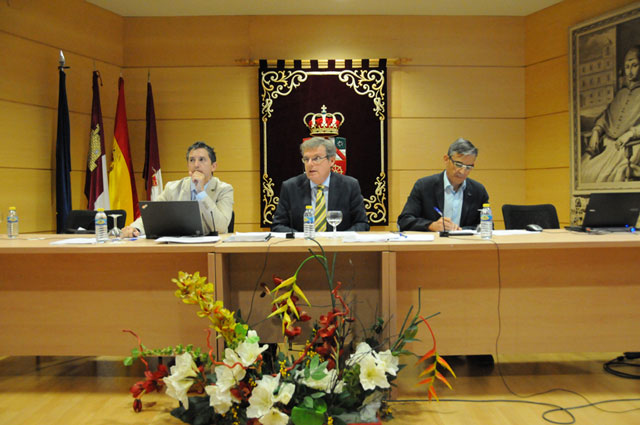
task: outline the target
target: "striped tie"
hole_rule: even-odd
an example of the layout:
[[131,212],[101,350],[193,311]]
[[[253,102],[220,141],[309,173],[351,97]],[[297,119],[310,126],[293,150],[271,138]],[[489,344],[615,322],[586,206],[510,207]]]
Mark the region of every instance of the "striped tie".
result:
[[326,231],[326,206],[324,192],[324,185],[317,185],[316,197],[315,216],[315,231],[322,232]]

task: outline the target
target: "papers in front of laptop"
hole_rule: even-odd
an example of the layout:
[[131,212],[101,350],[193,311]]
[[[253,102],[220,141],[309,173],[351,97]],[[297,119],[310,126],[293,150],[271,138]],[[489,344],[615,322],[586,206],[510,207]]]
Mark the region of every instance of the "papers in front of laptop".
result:
[[223,242],[264,242],[271,238],[271,232],[237,232],[231,235],[226,238]]
[[214,243],[220,240],[220,236],[207,236],[191,237],[189,236],[175,237],[166,236],[155,239],[155,243],[176,243],[189,244],[210,243]]
[[435,238],[433,234],[427,233],[405,234],[401,233],[383,232],[357,233],[354,232],[353,236],[343,238],[343,242],[347,243],[364,242],[424,242],[433,241]]

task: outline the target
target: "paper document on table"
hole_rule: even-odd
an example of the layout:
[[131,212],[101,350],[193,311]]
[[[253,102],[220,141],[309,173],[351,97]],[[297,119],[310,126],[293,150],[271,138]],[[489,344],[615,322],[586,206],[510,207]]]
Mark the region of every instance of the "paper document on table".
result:
[[51,242],[50,244],[53,245],[76,245],[91,244],[95,244],[97,243],[96,238],[70,238],[66,239],[63,239]]
[[435,237],[433,234],[427,233],[422,234],[399,234],[397,238],[389,239],[389,242],[427,242],[434,241]]
[[493,235],[501,236],[508,235],[514,235],[531,234],[535,234],[539,232],[533,232],[521,229],[517,229],[515,230],[495,230],[493,231]]
[[351,237],[347,238],[343,238],[343,242],[353,243],[354,242],[407,242],[430,241],[434,241],[434,236],[430,234],[407,234],[387,232],[372,232],[370,233],[356,233]]
[[229,236],[222,242],[265,242],[271,238],[271,232],[237,232]]
[[220,240],[220,236],[212,236],[190,237],[191,236],[175,237],[166,236],[155,239],[155,243],[176,243],[189,244],[210,243],[214,243]]

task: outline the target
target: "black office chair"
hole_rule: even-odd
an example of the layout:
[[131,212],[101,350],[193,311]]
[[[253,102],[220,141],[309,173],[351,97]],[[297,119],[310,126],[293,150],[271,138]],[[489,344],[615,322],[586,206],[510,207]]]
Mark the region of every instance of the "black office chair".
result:
[[505,225],[505,229],[524,229],[527,224],[536,224],[545,229],[556,229],[560,227],[556,209],[552,204],[522,205],[504,204],[502,207],[503,216]]
[[[88,233],[90,234],[95,233],[95,217],[96,211],[90,210],[71,210],[66,220],[64,233],[71,234]],[[110,231],[113,227],[113,219],[108,215],[113,214],[121,214],[117,219],[118,228],[122,229],[125,225],[126,221],[126,210],[105,210],[105,214],[107,215],[107,224]],[[77,230],[81,227],[86,230]]]
[[228,226],[228,233],[233,233],[234,231],[235,211],[232,211],[232,215]]

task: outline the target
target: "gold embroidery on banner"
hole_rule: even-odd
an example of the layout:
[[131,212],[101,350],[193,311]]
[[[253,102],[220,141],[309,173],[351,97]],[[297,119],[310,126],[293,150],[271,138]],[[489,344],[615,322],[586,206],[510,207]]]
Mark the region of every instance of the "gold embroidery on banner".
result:
[[88,160],[88,167],[90,172],[93,172],[97,166],[96,161],[101,155],[101,151],[100,136],[99,134],[100,128],[99,124],[96,124],[96,128],[90,131],[90,142]]
[[375,115],[379,117],[380,121],[385,120],[385,101],[383,92],[385,80],[384,72],[376,70],[346,70],[339,73],[338,77],[340,81],[345,83],[349,87],[353,88],[356,93],[360,95],[365,95],[373,100]]
[[263,88],[261,114],[262,120],[265,123],[271,116],[274,99],[279,97],[288,95],[303,82],[307,80],[307,74],[303,71],[298,70],[296,71],[267,71],[262,74],[261,83]]
[[370,223],[383,223],[387,217],[387,212],[385,207],[386,195],[386,177],[384,172],[381,172],[378,178],[376,178],[376,188],[373,195],[364,201],[367,216]]
[[262,215],[265,223],[269,224],[273,224],[273,216],[275,212],[277,205],[279,201],[279,198],[275,196],[273,189],[274,186],[273,179],[266,174],[264,174],[262,178],[263,181],[262,186],[262,198],[265,206]]

